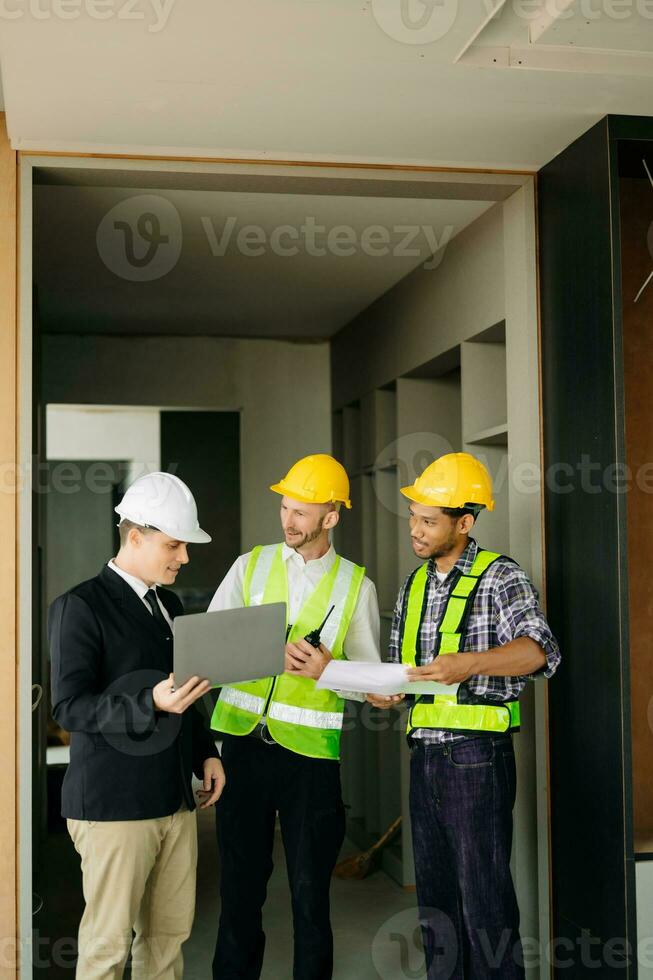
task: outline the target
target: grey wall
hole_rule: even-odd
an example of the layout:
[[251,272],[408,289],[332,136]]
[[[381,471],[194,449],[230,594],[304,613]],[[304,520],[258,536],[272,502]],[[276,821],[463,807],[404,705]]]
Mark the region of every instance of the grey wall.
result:
[[46,603],[50,604],[56,597],[77,584],[97,574],[114,553],[114,529],[116,518],[113,509],[112,485],[124,477],[127,465],[114,461],[77,461],[67,462],[58,460],[48,463],[49,480],[46,501],[47,520],[46,524],[45,579]]
[[311,452],[331,451],[331,430],[328,345],[196,337],[97,337],[45,335],[42,339],[42,400],[47,403],[113,404],[239,410],[241,414],[241,548],[279,539],[278,497],[267,490],[269,485],[279,479],[296,459]]
[[503,219],[502,204],[496,204],[446,245],[440,265],[433,269],[419,267],[365,310],[337,334],[332,343],[332,396],[335,409],[425,363],[470,337],[502,320],[505,314]]

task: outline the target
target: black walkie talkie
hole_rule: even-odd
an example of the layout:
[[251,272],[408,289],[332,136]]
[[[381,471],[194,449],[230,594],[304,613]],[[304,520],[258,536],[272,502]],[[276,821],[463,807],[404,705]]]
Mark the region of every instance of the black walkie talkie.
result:
[[307,642],[315,648],[319,648],[321,640],[321,633],[328,619],[335,607],[334,604],[329,610],[322,623],[318,628],[313,630],[307,634],[304,638]]

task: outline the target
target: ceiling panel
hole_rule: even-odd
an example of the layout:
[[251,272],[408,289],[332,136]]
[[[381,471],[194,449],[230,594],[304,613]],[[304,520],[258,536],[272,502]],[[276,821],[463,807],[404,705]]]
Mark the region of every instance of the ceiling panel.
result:
[[[197,0],[115,0],[98,15],[95,0],[39,0],[37,16],[28,0],[12,0],[13,18],[0,17],[0,53],[10,136],[16,149],[334,161],[355,161],[536,170],[606,113],[650,114],[649,88],[636,73],[645,70],[638,62],[630,78],[594,67],[564,62],[554,70],[505,71],[497,64],[456,63],[456,57],[492,12],[492,0],[444,0],[428,4],[418,0],[250,0],[246,3]],[[621,43],[625,33],[649,37],[650,21],[635,25],[608,18],[599,28],[601,44]],[[501,4],[500,20],[516,2]]]
[[431,200],[272,193],[244,193],[147,188],[55,186],[51,184],[34,187],[35,277],[40,328],[47,332],[146,334],[203,334],[226,336],[319,339],[329,337],[422,262],[435,270],[449,242],[493,204],[487,201]]

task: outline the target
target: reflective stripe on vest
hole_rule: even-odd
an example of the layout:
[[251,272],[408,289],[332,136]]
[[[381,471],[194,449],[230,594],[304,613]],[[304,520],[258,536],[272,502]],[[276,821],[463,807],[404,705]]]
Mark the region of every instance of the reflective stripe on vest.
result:
[[[319,690],[312,679],[284,674],[274,678],[268,678],[222,688],[210,725],[216,730],[237,735],[248,735],[265,714],[268,731],[276,741],[295,752],[317,758],[338,759],[344,702],[335,692]],[[331,569],[322,578],[304,604],[291,628],[289,641],[297,640],[316,627],[324,618],[331,605],[336,606],[322,634],[322,641],[336,659],[344,657],[343,644],[354,611],[365,569],[338,556]],[[243,597],[245,606],[288,600],[288,584],[282,544],[253,548],[246,568],[243,581]]]
[[265,698],[252,694],[246,692],[232,686],[226,686],[222,689],[220,697],[226,703],[234,706],[257,716],[262,714],[265,708]]
[[321,729],[341,729],[343,724],[343,712],[337,712],[317,711],[272,701],[269,708],[268,718],[292,724]]
[[[288,601],[287,580],[281,546],[257,546],[252,552],[245,571],[243,586],[244,606],[250,606],[279,601]],[[271,587],[280,590],[273,598],[265,594]]]
[[457,696],[435,695],[432,703],[424,703],[421,699],[416,701],[410,711],[407,729],[408,734],[419,728],[433,728],[467,732],[483,731],[501,733],[506,733],[520,728],[520,708],[519,701],[515,700],[499,704],[458,704]]
[[[465,704],[460,702],[460,693],[466,689],[461,685],[456,695],[419,696],[409,712],[407,733],[419,728],[431,728],[473,732],[477,731],[506,732],[518,729],[520,724],[520,708],[518,700],[500,703]],[[467,624],[478,586],[483,574],[501,556],[497,553],[479,550],[469,572],[460,576],[451,592],[437,632],[435,655],[445,655],[459,652],[463,648]],[[401,662],[413,667],[417,665],[417,650],[427,591],[427,565],[419,567],[409,581],[401,647]]]

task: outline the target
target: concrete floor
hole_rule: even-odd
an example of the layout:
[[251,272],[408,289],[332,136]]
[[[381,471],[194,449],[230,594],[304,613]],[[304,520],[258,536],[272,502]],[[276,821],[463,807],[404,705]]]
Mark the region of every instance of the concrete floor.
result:
[[[377,871],[362,881],[344,881],[334,878],[331,892],[333,926],[335,938],[335,980],[422,980],[424,974],[418,934],[414,895],[401,889],[383,872]],[[36,966],[34,976],[47,976],[51,980],[71,980],[75,963],[69,949],[82,911],[81,881],[78,858],[65,831],[50,834],[44,854],[39,883],[44,904],[35,920],[40,946],[41,964]],[[196,918],[192,935],[185,945],[185,980],[210,980],[210,968],[219,914],[218,877],[218,859],[214,828],[214,813],[212,809],[199,814],[199,858]],[[275,868],[269,884],[264,920],[267,942],[262,980],[290,980],[292,973],[292,924],[284,858],[278,833],[275,842]],[[348,856],[357,850],[346,842],[341,856]]]

